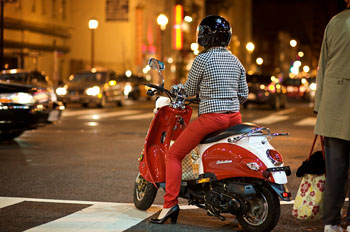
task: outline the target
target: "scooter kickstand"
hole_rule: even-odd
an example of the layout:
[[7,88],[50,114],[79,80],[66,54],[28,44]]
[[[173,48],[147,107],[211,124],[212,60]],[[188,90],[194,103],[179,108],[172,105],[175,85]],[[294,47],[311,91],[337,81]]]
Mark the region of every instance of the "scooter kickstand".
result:
[[221,215],[219,215],[221,214],[215,211],[217,210],[213,209],[208,209],[207,211],[207,215],[209,216],[213,216],[218,217],[221,221],[225,221],[225,217]]

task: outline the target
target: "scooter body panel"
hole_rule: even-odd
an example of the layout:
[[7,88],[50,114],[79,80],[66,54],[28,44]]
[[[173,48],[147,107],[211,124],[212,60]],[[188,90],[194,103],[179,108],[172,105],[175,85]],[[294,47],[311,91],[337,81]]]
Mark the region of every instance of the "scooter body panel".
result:
[[[199,175],[206,173],[215,173],[217,180],[236,177],[249,177],[261,179],[274,183],[281,184],[287,183],[287,177],[284,171],[271,173],[267,176],[264,172],[267,168],[272,168],[276,167],[267,156],[266,151],[269,149],[274,149],[268,142],[264,136],[253,136],[244,138],[236,143],[230,142],[230,137],[221,140],[213,143],[199,145],[200,157]],[[255,169],[249,168],[253,165]],[[279,166],[283,166],[282,162]]]
[[186,106],[184,110],[170,108],[169,106],[164,106],[157,110],[154,117],[152,121],[145,140],[144,149],[141,155],[142,159],[139,163],[139,169],[142,176],[148,181],[154,184],[156,183],[165,182],[165,155],[169,149],[169,145],[171,140],[175,140],[181,133],[185,129],[185,125],[189,123],[191,117],[192,111],[190,107]]

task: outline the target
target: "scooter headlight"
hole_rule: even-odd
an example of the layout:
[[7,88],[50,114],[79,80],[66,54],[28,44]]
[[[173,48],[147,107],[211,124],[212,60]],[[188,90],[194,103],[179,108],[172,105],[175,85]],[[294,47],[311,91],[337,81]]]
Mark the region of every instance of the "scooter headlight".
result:
[[283,159],[281,154],[279,154],[276,150],[268,149],[266,152],[267,155],[270,160],[273,164],[275,166],[279,166],[283,163]]

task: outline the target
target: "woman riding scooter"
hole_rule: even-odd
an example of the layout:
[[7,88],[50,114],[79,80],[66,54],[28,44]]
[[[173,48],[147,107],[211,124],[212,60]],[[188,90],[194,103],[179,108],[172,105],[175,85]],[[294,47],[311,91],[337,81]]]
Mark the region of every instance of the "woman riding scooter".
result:
[[172,223],[176,223],[179,212],[178,200],[177,199],[180,190],[182,173],[181,161],[206,135],[216,131],[224,129],[242,122],[240,111],[240,104],[246,100],[248,95],[248,87],[246,81],[246,73],[244,68],[236,56],[235,56],[226,48],[231,40],[232,30],[228,21],[222,17],[218,16],[207,16],[201,22],[198,27],[198,44],[204,47],[204,51],[199,54],[195,59],[193,63],[184,87],[187,96],[194,96],[198,94],[200,99],[199,108],[199,117],[190,123],[171,146],[166,155],[166,192],[164,196],[164,201],[163,208],[158,218],[151,219],[151,223],[162,224],[170,217]]

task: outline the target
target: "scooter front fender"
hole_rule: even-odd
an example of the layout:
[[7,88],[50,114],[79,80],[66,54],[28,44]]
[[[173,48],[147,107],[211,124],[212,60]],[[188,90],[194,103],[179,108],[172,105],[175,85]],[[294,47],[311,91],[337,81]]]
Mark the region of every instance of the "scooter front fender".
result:
[[[154,184],[161,182],[165,182],[165,155],[169,148],[170,141],[175,140],[181,133],[185,129],[185,125],[189,123],[192,113],[192,109],[188,106],[183,110],[179,109],[174,109],[168,106],[164,106],[158,110],[154,117],[152,121],[149,129],[147,135],[143,151],[141,155],[142,158],[139,164],[139,169],[142,176],[148,181]],[[184,120],[179,120],[180,117]]]

